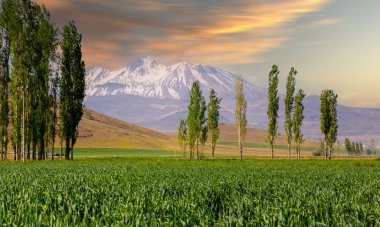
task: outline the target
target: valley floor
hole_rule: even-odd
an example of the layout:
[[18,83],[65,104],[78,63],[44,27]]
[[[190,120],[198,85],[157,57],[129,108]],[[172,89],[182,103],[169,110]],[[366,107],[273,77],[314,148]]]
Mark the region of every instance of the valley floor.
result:
[[51,226],[62,225],[97,225],[101,226],[120,225],[184,225],[188,226],[199,225],[210,226],[223,225],[290,225],[295,226],[336,225],[341,226],[380,225],[380,192],[377,187],[380,180],[380,161],[376,160],[262,160],[252,159],[242,160],[222,159],[194,161],[184,160],[174,157],[93,157],[91,158],[78,158],[73,161],[54,161],[18,163],[12,161],[0,162],[0,224],[5,225],[47,225]]

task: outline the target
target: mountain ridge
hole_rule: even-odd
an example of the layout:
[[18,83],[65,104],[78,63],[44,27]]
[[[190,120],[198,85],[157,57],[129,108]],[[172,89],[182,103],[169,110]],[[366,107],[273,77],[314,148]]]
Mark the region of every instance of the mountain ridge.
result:
[[[204,96],[208,101],[208,94],[211,88],[215,89],[218,96],[222,98],[221,107],[221,123],[234,123],[234,84],[237,74],[214,66],[181,62],[170,65],[162,65],[151,57],[134,59],[126,66],[118,70],[113,71],[99,67],[89,70],[86,80],[87,86],[85,102],[86,106],[104,114],[147,127],[152,129],[164,131],[176,131],[180,118],[186,118],[189,92],[193,81],[199,80]],[[339,134],[343,136],[363,138],[371,137],[380,138],[380,109],[372,108],[349,107],[339,104],[338,111]],[[244,80],[244,90],[248,105],[247,116],[250,127],[266,129],[267,125],[267,89],[253,84],[248,81]],[[319,119],[319,104],[320,100],[318,95],[309,95],[304,99],[305,111],[305,117],[303,129],[305,136],[309,138],[320,138]],[[284,113],[283,94],[280,94],[279,131],[283,130]],[[360,121],[360,125],[354,124]]]

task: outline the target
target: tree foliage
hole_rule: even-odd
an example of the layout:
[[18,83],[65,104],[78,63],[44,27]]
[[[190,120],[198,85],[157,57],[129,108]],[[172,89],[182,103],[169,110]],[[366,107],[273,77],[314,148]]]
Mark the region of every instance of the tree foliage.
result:
[[235,99],[236,103],[235,114],[235,123],[237,128],[238,134],[238,140],[240,152],[240,157],[242,160],[243,156],[243,145],[245,140],[247,123],[246,113],[247,111],[247,103],[245,98],[243,80],[240,76],[238,76],[235,81]]
[[178,136],[177,134],[178,139],[178,143],[181,149],[183,156],[183,158],[185,158],[187,145],[188,143],[188,139],[187,124],[186,120],[182,119],[181,119],[179,124],[178,131]]
[[211,89],[209,97],[208,109],[207,126],[211,143],[212,157],[214,157],[214,154],[217,140],[219,139],[220,130],[219,129],[219,119],[220,115],[219,111],[221,107],[220,106],[221,98],[218,98],[214,89]]
[[273,160],[274,157],[274,143],[275,139],[277,136],[278,124],[277,119],[278,121],[279,100],[278,91],[279,77],[278,79],[279,71],[277,65],[273,65],[268,77],[269,84],[268,89],[268,108],[267,112],[268,120],[268,128],[267,137],[266,139],[271,151],[271,156]]
[[345,148],[349,155],[352,155],[352,151],[351,142],[349,138],[345,138]]
[[326,160],[329,156],[330,160],[333,150],[333,146],[337,139],[338,128],[337,115],[337,100],[338,96],[331,90],[323,90],[320,97],[321,101],[320,108],[320,116],[321,126],[320,124],[322,134],[323,134],[326,145],[325,156]]
[[3,160],[7,158],[8,146],[8,140],[9,110],[9,106],[8,102],[9,96],[9,84],[10,80],[9,73],[9,66],[8,66],[10,50],[9,39],[6,33],[6,31],[1,25],[2,23],[0,19],[0,29],[1,27],[0,34],[0,147],[1,159]]
[[190,152],[190,159],[194,159],[194,154],[196,150],[197,154],[197,160],[201,158],[199,146],[204,145],[207,139],[207,134],[206,115],[205,117],[206,109],[206,103],[201,90],[199,81],[194,81],[190,93],[190,102],[188,108],[188,121],[187,119],[188,127],[188,141]]
[[73,159],[73,150],[78,134],[78,126],[83,113],[83,100],[85,96],[85,64],[82,58],[81,43],[82,39],[82,35],[78,32],[74,22],[70,21],[63,29],[62,35],[63,39],[61,45],[62,52],[60,68],[61,70],[60,96],[62,131],[66,144],[66,159]]
[[36,151],[38,148],[38,159],[45,159],[47,155],[45,148],[47,145],[47,134],[49,122],[49,105],[49,78],[53,70],[50,65],[54,61],[56,54],[56,48],[58,44],[57,31],[50,19],[50,15],[44,6],[41,6],[29,0],[5,0],[2,2],[1,23],[1,28],[9,44],[9,57],[10,61],[6,62],[11,70],[11,83],[9,88],[12,102],[12,134],[11,139],[14,146],[14,157],[18,159],[23,159],[30,158],[30,150],[33,149],[33,159],[36,159]]
[[294,109],[294,98],[295,86],[296,82],[295,80],[295,76],[298,72],[292,67],[289,73],[287,78],[286,89],[286,94],[284,102],[285,104],[285,126],[284,126],[287,139],[288,147],[288,158],[290,158],[291,154],[291,146],[293,138],[293,132],[292,128],[293,126],[292,113]]
[[302,126],[304,117],[303,112],[304,111],[303,100],[305,98],[305,94],[303,90],[301,89],[300,89],[297,94],[295,98],[295,106],[293,122],[293,127],[294,139],[296,144],[296,148],[297,158],[300,159],[301,145],[304,141],[302,131]]

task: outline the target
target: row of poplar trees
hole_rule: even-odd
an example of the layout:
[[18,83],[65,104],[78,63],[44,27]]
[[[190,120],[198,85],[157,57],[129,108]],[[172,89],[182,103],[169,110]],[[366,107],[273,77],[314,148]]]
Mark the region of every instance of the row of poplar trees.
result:
[[[301,130],[304,117],[304,110],[303,101],[306,93],[300,88],[295,96],[295,88],[296,82],[295,78],[297,71],[292,67],[288,74],[286,86],[286,93],[284,101],[285,107],[285,120],[284,127],[288,145],[288,158],[291,158],[291,151],[292,143],[295,142],[296,156],[300,160],[301,144],[305,141]],[[331,90],[323,90],[321,94],[320,117],[320,125],[324,140],[327,145],[324,152],[325,158],[331,157],[333,150],[333,145],[337,139],[337,132],[338,128],[337,117],[337,95]],[[274,150],[275,140],[278,135],[278,130],[279,104],[280,100],[278,92],[279,78],[279,71],[278,66],[273,65],[268,77],[268,107],[267,111],[268,121],[268,127],[266,140],[271,153],[271,158],[274,159]],[[235,84],[235,98],[236,102],[235,119],[238,135],[238,140],[240,152],[241,159],[243,155],[243,148],[246,132],[247,120],[246,116],[247,108],[247,104],[244,93],[243,81],[241,77],[237,77]]]
[[203,150],[208,139],[209,139],[211,144],[212,158],[214,158],[215,153],[216,143],[219,138],[220,131],[219,130],[219,120],[220,112],[219,114],[221,98],[218,98],[216,93],[212,88],[210,91],[209,98],[209,102],[206,106],[206,102],[201,90],[199,81],[194,81],[190,93],[190,101],[188,107],[188,116],[187,120],[181,119],[178,129],[178,141],[183,153],[183,158],[185,158],[187,146],[189,147],[189,159],[201,159]]
[[7,159],[8,147],[12,147],[15,160],[37,159],[42,160],[48,158],[49,150],[54,160],[54,153],[55,139],[60,137],[61,150],[59,155],[62,159],[62,144],[65,143],[65,159],[73,159],[73,150],[78,134],[78,125],[83,113],[83,100],[85,96],[85,65],[82,59],[81,44],[82,36],[78,32],[74,22],[69,22],[60,33],[51,20],[48,10],[43,6],[28,0],[3,0],[1,4],[0,21],[0,143],[1,159]]
[[345,148],[348,153],[350,156],[357,155],[357,156],[362,154],[364,152],[364,148],[362,143],[352,141],[351,142],[349,138],[345,138]]

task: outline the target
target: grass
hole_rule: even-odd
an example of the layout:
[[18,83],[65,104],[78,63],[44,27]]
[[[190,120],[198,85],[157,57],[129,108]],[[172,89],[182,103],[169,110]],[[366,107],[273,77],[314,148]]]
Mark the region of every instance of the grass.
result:
[[[256,143],[246,142],[245,144],[244,142],[244,147],[251,148],[268,148],[268,145],[266,144],[260,143]],[[223,145],[236,147],[238,146],[238,142],[232,141],[221,141],[217,144]],[[288,150],[288,146],[286,145],[276,145],[275,144],[274,149],[281,150]],[[305,151],[314,151],[318,149],[319,148],[313,147],[302,147],[302,150]],[[294,150],[293,146],[292,148],[292,152]]]
[[163,156],[178,156],[182,155],[178,152],[165,150],[149,149],[138,149],[116,148],[77,148],[74,150],[76,158],[77,157],[81,157],[102,156],[154,156],[158,157]]
[[72,226],[76,225],[85,226],[131,226],[160,225],[169,226],[224,226],[228,225],[281,226],[371,226],[380,225],[380,193],[378,189],[380,162],[376,160],[304,160],[300,161],[276,160],[211,160],[191,161],[174,158],[124,156],[122,157],[107,157],[81,158],[74,161],[54,161],[20,163],[10,162],[0,163],[0,225]]

